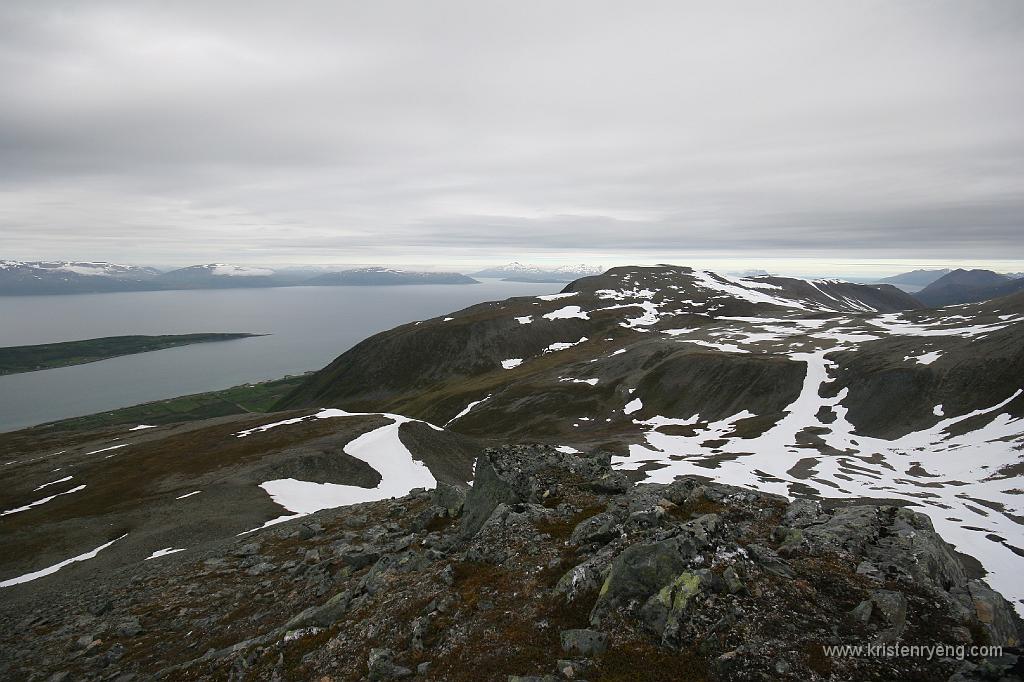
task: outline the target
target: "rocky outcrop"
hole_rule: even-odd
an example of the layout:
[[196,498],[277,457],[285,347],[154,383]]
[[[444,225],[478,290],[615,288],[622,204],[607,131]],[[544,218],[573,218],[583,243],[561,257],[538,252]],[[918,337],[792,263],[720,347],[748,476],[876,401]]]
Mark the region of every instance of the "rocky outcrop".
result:
[[[544,679],[862,680],[867,679],[1017,679],[1021,623],[1008,603],[982,581],[971,577],[925,516],[906,508],[872,505],[824,507],[693,478],[662,484],[636,484],[610,471],[608,455],[571,454],[540,446],[512,446],[487,450],[477,462],[475,483],[468,494],[456,485],[332,511],[249,535],[195,563],[138,571],[130,581],[95,584],[26,608],[3,610],[0,673],[6,679],[305,679],[539,680]],[[1002,645],[1005,654],[986,658],[924,655],[893,658],[836,654],[831,646],[904,645]]]

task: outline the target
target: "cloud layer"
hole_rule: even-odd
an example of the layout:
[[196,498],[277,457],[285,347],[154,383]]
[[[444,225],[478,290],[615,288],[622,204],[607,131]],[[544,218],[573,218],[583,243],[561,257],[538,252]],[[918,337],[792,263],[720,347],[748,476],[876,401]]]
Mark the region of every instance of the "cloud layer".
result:
[[1024,206],[1024,8],[1021,2],[684,2],[588,2],[436,2],[2,3],[0,13],[0,249],[4,257],[80,257],[160,262],[455,261],[583,252],[613,260],[624,254],[693,254],[780,257],[943,259],[1019,258]]

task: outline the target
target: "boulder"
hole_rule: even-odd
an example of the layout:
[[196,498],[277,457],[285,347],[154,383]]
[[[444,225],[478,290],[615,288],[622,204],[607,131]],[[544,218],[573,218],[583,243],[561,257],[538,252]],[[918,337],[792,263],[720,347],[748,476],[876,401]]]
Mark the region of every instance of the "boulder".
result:
[[604,653],[607,649],[608,638],[605,633],[589,629],[572,629],[562,631],[560,637],[562,648],[565,653],[586,657],[590,657]]
[[601,614],[608,609],[623,605],[633,600],[642,603],[658,590],[675,579],[687,569],[689,560],[697,554],[694,545],[687,539],[674,537],[659,542],[633,545],[624,550],[613,562],[591,616],[591,623],[599,621]]

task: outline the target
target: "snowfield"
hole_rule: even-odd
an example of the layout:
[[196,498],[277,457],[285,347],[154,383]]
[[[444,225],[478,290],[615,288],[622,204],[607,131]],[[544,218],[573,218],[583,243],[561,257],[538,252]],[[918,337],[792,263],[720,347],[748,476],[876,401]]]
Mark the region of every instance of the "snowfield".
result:
[[[266,481],[260,485],[274,501],[291,513],[265,522],[264,527],[313,513],[320,510],[402,496],[414,488],[436,488],[436,480],[425,465],[414,458],[399,438],[399,428],[404,423],[420,421],[392,413],[351,413],[336,409],[324,409],[314,415],[280,421],[240,432],[237,436],[242,437],[314,418],[320,419],[368,416],[381,416],[391,419],[392,423],[357,437],[344,447],[345,453],[369,464],[381,477],[380,483],[373,488],[327,483],[319,483],[288,478]],[[433,425],[427,424],[433,429],[441,430]]]

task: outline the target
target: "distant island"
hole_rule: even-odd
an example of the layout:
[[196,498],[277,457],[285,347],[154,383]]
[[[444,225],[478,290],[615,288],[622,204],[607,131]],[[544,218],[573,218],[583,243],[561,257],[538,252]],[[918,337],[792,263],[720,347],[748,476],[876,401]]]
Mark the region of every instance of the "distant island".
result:
[[193,344],[234,340],[262,335],[247,333],[198,333],[194,334],[145,336],[141,335],[117,336],[57,343],[0,348],[0,375],[29,372],[94,362],[110,358]]

